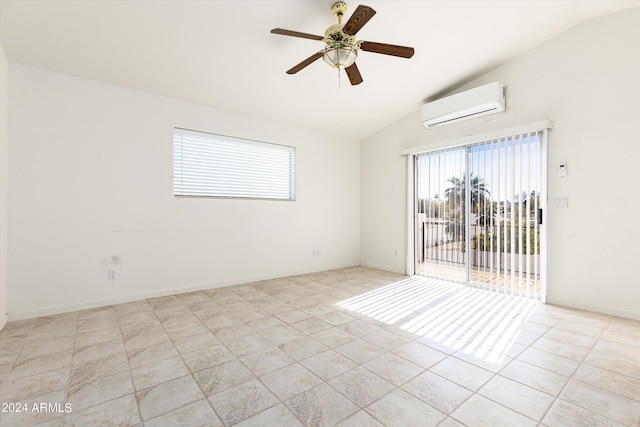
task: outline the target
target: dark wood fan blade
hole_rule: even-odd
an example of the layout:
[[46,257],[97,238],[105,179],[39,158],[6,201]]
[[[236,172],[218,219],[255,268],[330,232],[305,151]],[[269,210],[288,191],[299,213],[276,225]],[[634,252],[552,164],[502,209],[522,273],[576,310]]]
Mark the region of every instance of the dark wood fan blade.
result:
[[323,52],[321,51],[314,54],[300,63],[285,72],[288,74],[294,74],[298,72],[323,56]]
[[361,50],[366,51],[382,54],[389,55],[406,58],[411,58],[414,54],[414,48],[410,47],[400,46],[381,43],[363,41],[361,44]]
[[357,85],[363,82],[363,80],[358,68],[354,62],[352,65],[346,68],[345,69],[347,75],[352,85]]
[[271,29],[271,33],[274,34],[285,35],[290,36],[311,39],[320,41],[324,39],[322,38],[324,37],[311,34],[300,32],[289,30],[279,28]]
[[367,6],[359,5],[355,11],[351,16],[344,26],[342,30],[345,34],[354,35],[376,14],[375,10]]

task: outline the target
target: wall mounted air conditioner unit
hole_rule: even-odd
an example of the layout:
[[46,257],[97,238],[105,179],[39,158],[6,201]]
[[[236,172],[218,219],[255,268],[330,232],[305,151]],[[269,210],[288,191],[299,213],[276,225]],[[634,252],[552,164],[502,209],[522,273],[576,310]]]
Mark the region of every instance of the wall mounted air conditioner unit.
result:
[[427,128],[446,125],[452,123],[473,118],[505,111],[505,85],[498,82],[494,82],[465,91],[427,103],[422,105],[422,119],[423,125]]

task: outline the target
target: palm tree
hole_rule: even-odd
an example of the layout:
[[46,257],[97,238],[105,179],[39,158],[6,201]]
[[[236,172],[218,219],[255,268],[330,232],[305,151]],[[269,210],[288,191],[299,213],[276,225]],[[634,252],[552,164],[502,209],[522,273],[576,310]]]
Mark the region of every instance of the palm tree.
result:
[[[477,213],[483,206],[490,193],[483,178],[471,174],[470,179],[471,184],[470,191],[472,210],[473,213]],[[466,182],[466,177],[460,178],[456,177],[452,177],[447,180],[453,185],[445,189],[445,198],[449,204],[449,206],[453,206],[453,208],[460,206],[464,207],[465,202]]]
[[[445,189],[444,195],[449,208],[449,222],[446,228],[447,233],[452,234],[454,240],[465,240],[466,192],[466,175],[462,178],[452,177],[447,180],[453,185]],[[490,193],[483,178],[470,174],[470,188],[471,212],[477,214],[484,211],[484,207]]]

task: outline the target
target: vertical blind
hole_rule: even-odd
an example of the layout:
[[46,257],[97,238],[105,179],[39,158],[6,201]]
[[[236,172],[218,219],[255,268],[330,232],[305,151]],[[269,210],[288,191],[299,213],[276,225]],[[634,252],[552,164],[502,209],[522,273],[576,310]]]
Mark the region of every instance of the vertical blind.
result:
[[458,282],[511,295],[539,299],[543,290],[541,280],[541,229],[539,220],[544,196],[542,147],[544,136],[544,130],[532,130],[501,137],[484,139],[460,147],[415,154],[416,273]]
[[174,128],[174,195],[178,197],[214,197],[295,200],[295,148],[291,147],[177,128]]
[[417,234],[416,238],[418,259],[417,273],[466,284],[465,235],[466,230],[465,211],[465,158],[466,150],[462,148],[433,151],[417,155],[415,168],[417,197],[416,204]]
[[539,299],[541,291],[540,251],[541,247],[540,209],[543,192],[541,148],[543,131],[533,131],[481,141],[468,147],[470,176],[480,178],[471,182],[471,192],[474,196],[470,207],[475,221],[470,230],[472,265],[473,274],[470,280],[478,287],[529,298]]

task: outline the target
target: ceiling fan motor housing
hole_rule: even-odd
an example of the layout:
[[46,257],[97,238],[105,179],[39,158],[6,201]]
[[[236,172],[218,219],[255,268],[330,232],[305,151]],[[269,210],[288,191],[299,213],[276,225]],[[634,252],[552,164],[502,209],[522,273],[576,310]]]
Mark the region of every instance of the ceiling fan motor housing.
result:
[[[330,40],[335,40],[339,38],[343,38],[347,35],[341,32],[344,26],[343,24],[335,24],[330,26],[325,30],[325,39]],[[339,35],[341,34],[345,35],[343,36]]]
[[333,14],[337,17],[338,23],[328,27],[325,32],[324,42],[326,43],[323,58],[326,63],[338,69],[343,69],[354,63],[358,55],[359,45],[356,41],[354,36],[347,34],[343,32],[344,25],[342,22],[342,18],[346,12],[347,8],[346,3],[342,2],[335,2],[332,7]]
[[335,3],[334,3],[331,9],[333,14],[338,17],[338,19],[345,15],[347,10],[347,6],[345,2],[340,1]]

